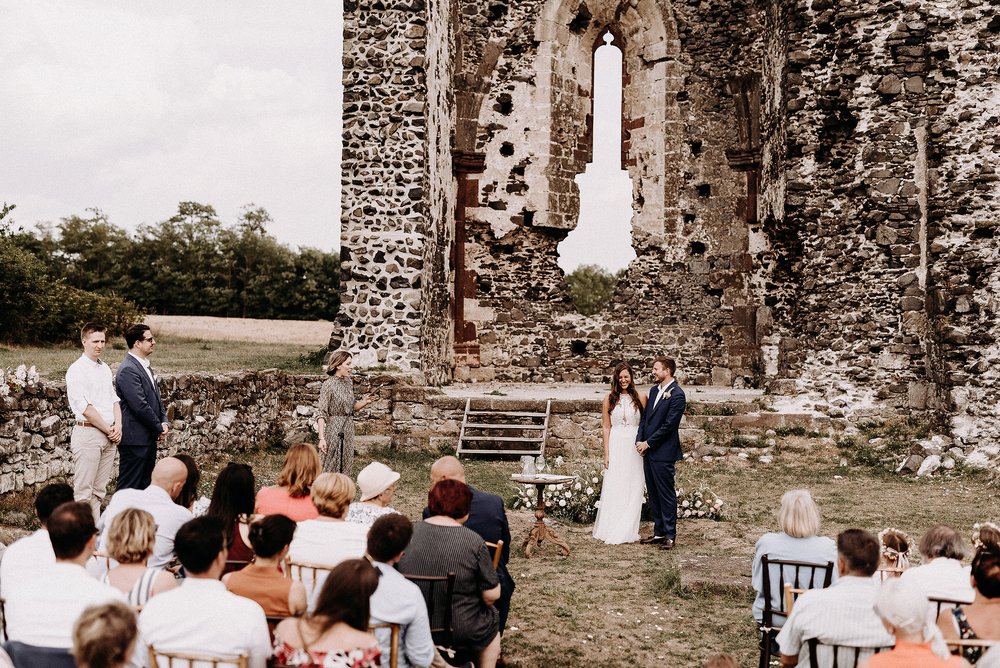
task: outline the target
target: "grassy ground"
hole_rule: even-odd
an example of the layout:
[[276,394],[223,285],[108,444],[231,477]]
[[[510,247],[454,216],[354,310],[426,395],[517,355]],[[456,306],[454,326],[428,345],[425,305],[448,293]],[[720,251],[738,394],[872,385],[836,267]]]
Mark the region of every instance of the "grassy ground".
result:
[[[681,520],[677,548],[671,553],[640,545],[607,546],[590,538],[590,526],[560,524],[556,528],[573,550],[567,559],[548,546],[528,560],[518,548],[534,519],[528,511],[509,511],[514,544],[510,568],[517,582],[508,629],[503,641],[504,653],[512,665],[521,667],[581,665],[686,667],[700,665],[709,655],[722,651],[734,653],[746,667],[756,664],[756,631],[750,615],[749,575],[754,543],[762,533],[775,529],[774,514],[781,494],[792,487],[810,488],[823,512],[823,533],[832,536],[844,528],[860,527],[875,531],[887,526],[899,527],[915,538],[932,523],[945,522],[968,534],[974,521],[1000,517],[995,484],[984,474],[969,473],[920,479],[899,477],[861,464],[840,465],[846,452],[827,440],[790,435],[782,439],[774,464],[684,463],[679,466],[679,484],[689,489],[704,483],[726,501],[724,521]],[[419,516],[429,484],[429,468],[435,454],[384,450],[358,455],[357,469],[372,459],[384,461],[403,474],[395,506],[413,519]],[[469,482],[507,497],[514,492],[508,481],[516,462],[471,460],[467,464]],[[263,450],[238,457],[254,465],[258,485],[272,484],[281,464],[281,450]],[[27,494],[0,500],[0,522],[24,520]],[[202,492],[209,495],[214,477],[226,461],[218,460],[205,464]]]
[[[151,360],[157,373],[169,373],[197,371],[218,372],[251,369],[278,368],[293,372],[319,373],[323,354],[315,354],[326,346],[282,343],[264,344],[254,342],[206,340],[160,334]],[[27,347],[0,345],[0,367],[13,368],[21,364],[35,365],[45,378],[51,380],[62,380],[68,367],[83,352],[78,345]],[[124,339],[116,339],[104,352],[103,359],[114,366],[126,355]]]

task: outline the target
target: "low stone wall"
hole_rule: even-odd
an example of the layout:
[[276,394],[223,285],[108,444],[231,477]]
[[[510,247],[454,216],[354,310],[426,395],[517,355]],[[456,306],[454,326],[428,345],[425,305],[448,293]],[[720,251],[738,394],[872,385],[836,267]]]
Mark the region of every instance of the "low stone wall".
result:
[[[310,429],[310,418],[324,376],[293,376],[277,370],[266,370],[219,374],[198,373],[160,376],[158,380],[172,430],[164,453],[186,452],[196,456],[219,452],[238,452],[284,438],[306,438]],[[0,399],[0,494],[22,489],[26,485],[40,484],[69,475],[74,471],[69,442],[74,417],[68,406],[64,382],[42,382],[25,390]]]

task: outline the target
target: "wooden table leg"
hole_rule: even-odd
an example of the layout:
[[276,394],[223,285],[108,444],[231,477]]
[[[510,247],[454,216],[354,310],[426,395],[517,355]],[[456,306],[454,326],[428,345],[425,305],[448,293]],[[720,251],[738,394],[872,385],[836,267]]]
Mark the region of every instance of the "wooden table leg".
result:
[[545,514],[544,495],[545,484],[537,484],[537,502],[535,512],[536,522],[532,527],[523,545],[526,557],[531,557],[535,548],[540,547],[543,541],[547,539],[562,549],[564,556],[569,556],[570,550],[567,544],[551,529],[544,522]]

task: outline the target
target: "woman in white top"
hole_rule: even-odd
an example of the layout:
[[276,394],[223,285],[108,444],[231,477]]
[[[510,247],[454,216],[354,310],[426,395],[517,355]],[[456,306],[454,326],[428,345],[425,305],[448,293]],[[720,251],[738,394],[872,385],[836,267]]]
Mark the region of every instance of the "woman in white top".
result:
[[370,527],[380,517],[384,515],[397,512],[391,505],[393,501],[400,475],[384,464],[377,462],[371,462],[357,475],[357,484],[361,492],[360,502],[351,503],[346,517],[346,521],[362,524]]
[[639,541],[639,527],[644,488],[643,458],[635,449],[636,438],[640,419],[646,405],[646,397],[638,393],[634,384],[634,372],[626,362],[616,366],[612,377],[611,390],[602,402],[602,414],[605,472],[599,507],[592,536],[609,544],[619,544]]
[[[757,542],[752,568],[752,583],[756,591],[756,597],[752,610],[756,621],[762,622],[765,598],[762,557],[766,554],[770,560],[778,559],[820,564],[833,563],[831,582],[837,579],[837,550],[835,541],[828,537],[817,535],[820,528],[820,513],[807,489],[797,489],[786,492],[781,499],[781,504],[777,519],[781,531],[764,534]],[[779,609],[783,578],[775,565],[769,574],[771,587],[772,607]],[[800,582],[800,586],[822,587],[825,571],[817,570],[811,583]],[[773,619],[775,626],[782,626],[784,618]]]
[[142,607],[152,596],[177,587],[177,582],[173,574],[161,568],[147,567],[147,562],[153,551],[156,537],[156,527],[154,518],[148,511],[129,507],[115,516],[108,531],[108,555],[119,564],[103,575],[102,581],[125,593],[129,604],[137,608]]
[[903,582],[916,585],[923,594],[930,599],[944,599],[971,603],[976,596],[972,588],[969,569],[962,564],[962,560],[967,556],[967,548],[960,534],[949,526],[939,524],[931,527],[920,540],[918,548],[923,558],[923,564],[906,570],[900,577]]
[[[292,562],[331,569],[347,559],[364,557],[367,546],[368,525],[345,522],[346,513],[356,493],[356,486],[348,476],[340,473],[324,472],[317,477],[311,488],[311,498],[319,514],[318,518],[299,522],[289,549],[289,558]],[[328,571],[308,568],[299,569],[293,566],[291,575],[305,584],[309,597],[309,611],[313,610]]]

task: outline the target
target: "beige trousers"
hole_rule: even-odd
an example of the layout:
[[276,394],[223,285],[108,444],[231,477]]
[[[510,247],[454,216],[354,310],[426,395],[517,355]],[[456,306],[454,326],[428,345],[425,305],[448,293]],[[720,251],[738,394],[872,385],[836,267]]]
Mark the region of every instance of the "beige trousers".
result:
[[112,474],[117,450],[116,446],[110,442],[107,436],[97,428],[76,425],[73,429],[70,443],[74,466],[74,501],[88,503],[92,508],[96,522],[100,515],[101,504],[106,495],[106,490]]

